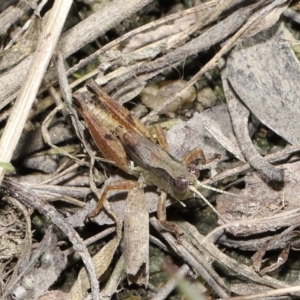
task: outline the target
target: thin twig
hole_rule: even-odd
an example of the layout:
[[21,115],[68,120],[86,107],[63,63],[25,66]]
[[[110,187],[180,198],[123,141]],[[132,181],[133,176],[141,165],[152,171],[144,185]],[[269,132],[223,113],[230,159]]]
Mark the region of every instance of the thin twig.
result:
[[300,285],[296,286],[284,288],[273,290],[271,290],[255,294],[250,295],[246,295],[234,297],[226,298],[226,300],[247,300],[258,299],[263,298],[264,299],[268,297],[272,297],[281,295],[290,294],[296,292],[300,292]]
[[177,285],[179,280],[185,277],[191,269],[190,268],[188,265],[185,264],[180,267],[180,269],[174,275],[159,291],[153,298],[152,296],[152,300],[163,300],[167,298],[171,292],[175,289]]

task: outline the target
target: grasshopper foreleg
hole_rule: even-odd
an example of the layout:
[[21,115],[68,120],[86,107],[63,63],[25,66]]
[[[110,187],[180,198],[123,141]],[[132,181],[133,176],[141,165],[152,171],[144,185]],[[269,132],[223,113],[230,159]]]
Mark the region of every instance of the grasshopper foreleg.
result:
[[157,215],[158,219],[163,227],[165,228],[173,234],[174,234],[176,239],[179,244],[181,244],[180,238],[180,234],[178,230],[176,225],[170,222],[166,221],[166,203],[167,193],[166,193],[162,191],[159,198],[157,205]]

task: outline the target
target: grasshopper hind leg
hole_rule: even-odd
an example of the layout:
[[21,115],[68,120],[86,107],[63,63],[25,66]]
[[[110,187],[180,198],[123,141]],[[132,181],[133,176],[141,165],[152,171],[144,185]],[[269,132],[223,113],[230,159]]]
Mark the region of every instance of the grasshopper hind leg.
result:
[[89,220],[97,215],[101,209],[105,200],[107,199],[108,194],[114,191],[127,191],[131,190],[135,187],[138,186],[138,183],[133,181],[125,180],[117,180],[119,181],[115,181],[111,182],[104,187],[96,206],[93,210],[93,211],[88,214],[85,219],[85,223],[89,221]]

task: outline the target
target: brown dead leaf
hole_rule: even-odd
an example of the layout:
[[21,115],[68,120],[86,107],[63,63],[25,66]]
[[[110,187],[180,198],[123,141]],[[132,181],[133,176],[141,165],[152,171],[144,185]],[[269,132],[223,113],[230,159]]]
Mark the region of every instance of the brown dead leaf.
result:
[[124,226],[124,250],[125,268],[127,275],[127,279],[130,284],[134,283],[139,284],[148,285],[149,273],[149,216],[147,204],[143,190],[139,188],[135,188],[129,192],[126,203]]
[[268,246],[268,242],[266,242],[261,249],[258,250],[252,257],[253,264],[254,268],[254,270],[262,276],[273,271],[277,269],[286,262],[290,249],[290,244],[287,244],[280,254],[276,262],[262,269],[261,269],[263,262],[263,258],[267,250]]

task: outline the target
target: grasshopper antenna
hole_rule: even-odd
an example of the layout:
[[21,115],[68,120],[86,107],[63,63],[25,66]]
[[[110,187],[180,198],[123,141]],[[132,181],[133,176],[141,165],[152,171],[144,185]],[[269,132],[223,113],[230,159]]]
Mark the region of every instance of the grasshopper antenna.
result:
[[226,224],[225,220],[222,217],[213,206],[201,193],[198,189],[196,189],[200,187],[213,191],[223,194],[238,198],[242,198],[249,199],[251,198],[240,195],[236,195],[236,194],[221,190],[204,184],[198,181],[197,182],[197,188],[196,187],[192,186],[190,186],[190,190],[192,191],[202,199],[217,215],[220,219],[221,220]]
[[[253,199],[253,198],[241,195],[239,195],[229,192],[212,187],[208,185],[206,185],[198,181],[197,180],[198,187],[201,187],[208,190],[215,191],[215,192],[227,195],[232,196],[236,198],[242,198],[246,199],[250,200],[248,199]],[[195,190],[190,187],[190,189],[194,191]]]
[[183,207],[187,207],[186,206],[182,201],[177,200]]
[[[207,199],[193,186],[190,186],[190,190],[194,192],[197,195],[211,208],[213,212],[215,212],[217,216],[218,216],[220,220],[222,220],[224,224],[226,224],[225,220],[223,218],[219,213]],[[214,191],[218,189],[213,189]]]

